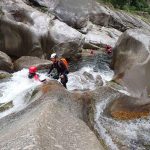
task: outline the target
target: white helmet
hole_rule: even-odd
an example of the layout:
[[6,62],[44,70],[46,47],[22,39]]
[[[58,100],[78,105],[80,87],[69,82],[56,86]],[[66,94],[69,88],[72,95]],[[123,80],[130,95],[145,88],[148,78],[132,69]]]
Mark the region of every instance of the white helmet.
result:
[[56,53],[52,53],[54,54],[51,54],[51,58],[57,58],[57,54]]

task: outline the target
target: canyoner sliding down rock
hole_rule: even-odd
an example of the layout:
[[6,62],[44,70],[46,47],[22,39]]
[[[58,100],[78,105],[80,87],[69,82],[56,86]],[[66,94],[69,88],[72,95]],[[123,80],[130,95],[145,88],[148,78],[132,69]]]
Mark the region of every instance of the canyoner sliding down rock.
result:
[[[1,0],[0,3],[0,134],[0,149],[11,150],[9,149],[56,150],[60,149],[67,150],[103,150],[107,149],[114,150],[134,149],[139,150],[150,149],[150,101],[149,66],[150,38],[149,5],[149,1],[142,1],[140,5],[138,1],[134,2],[115,3],[110,0],[108,5],[105,0],[65,0],[61,1],[57,0]],[[131,13],[126,11],[115,9],[116,8],[137,10]],[[140,7],[143,12],[136,12]],[[145,14],[142,18],[137,14]],[[135,4],[135,8],[133,9],[133,3]]]

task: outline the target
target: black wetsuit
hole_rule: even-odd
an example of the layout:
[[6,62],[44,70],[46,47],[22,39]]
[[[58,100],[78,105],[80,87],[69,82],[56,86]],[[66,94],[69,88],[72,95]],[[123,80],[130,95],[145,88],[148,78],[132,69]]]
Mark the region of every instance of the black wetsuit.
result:
[[48,73],[49,75],[53,69],[56,68],[57,70],[57,75],[53,76],[54,79],[59,79],[59,76],[63,75],[64,77],[65,78],[61,78],[61,82],[66,89],[66,83],[68,82],[68,78],[67,75],[69,72],[66,66],[63,62],[64,61],[59,60],[61,61],[57,61],[52,64]]

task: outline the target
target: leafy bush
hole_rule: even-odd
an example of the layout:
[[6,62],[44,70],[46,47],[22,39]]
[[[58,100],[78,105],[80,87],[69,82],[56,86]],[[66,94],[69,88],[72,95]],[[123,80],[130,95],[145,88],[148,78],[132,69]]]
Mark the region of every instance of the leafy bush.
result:
[[102,1],[106,3],[110,3],[116,8],[127,10],[130,11],[128,10],[136,11],[134,10],[138,11],[142,11],[147,12],[150,14],[150,7],[147,0],[100,0],[98,1]]

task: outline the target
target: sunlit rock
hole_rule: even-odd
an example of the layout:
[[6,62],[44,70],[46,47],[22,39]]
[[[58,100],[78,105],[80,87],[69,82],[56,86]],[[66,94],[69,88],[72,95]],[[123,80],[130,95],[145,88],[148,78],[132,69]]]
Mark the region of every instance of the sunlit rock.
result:
[[94,134],[89,128],[79,117],[83,118],[81,114],[82,108],[82,103],[80,99],[78,99],[82,97],[80,95],[74,94],[73,95],[66,90],[55,81],[49,83],[40,88],[44,95],[36,99],[32,102],[29,106],[19,113],[13,114],[5,118],[1,119],[0,126],[0,130],[2,134],[0,136],[0,148],[11,149],[11,148],[18,149],[44,149],[48,150],[51,149],[56,150],[60,149],[67,150],[77,150],[75,149],[84,150],[82,149],[91,150],[103,150],[103,148]]
[[38,6],[43,6],[47,8],[47,10],[53,12],[58,19],[77,29],[79,29],[85,26],[86,26],[88,20],[88,16],[90,9],[91,11],[92,1],[90,0],[75,0],[77,1],[69,0],[65,0],[61,1],[57,0],[46,0],[42,1],[36,0],[32,0],[34,1],[30,1],[33,5]]
[[2,6],[1,8],[3,13],[3,14],[0,19],[1,24],[0,25],[0,50],[1,50],[12,56],[16,56],[19,57],[25,55],[30,55],[37,56],[41,57],[43,54],[43,48],[45,52],[43,43],[41,43],[41,42],[45,36],[46,38],[48,33],[49,22],[52,18],[48,16],[47,15],[40,12],[31,7],[26,5],[23,1],[19,0],[15,1],[8,0],[6,3],[6,1],[2,1],[0,2]]
[[50,25],[50,35],[52,39],[55,43],[61,43],[69,41],[68,42],[79,40],[81,40],[83,38],[81,33],[74,29],[70,27],[66,24],[56,19],[57,20],[52,21]]
[[[112,28],[100,27],[95,25],[91,23],[89,23],[89,25],[87,33],[85,36],[85,41],[84,46],[85,48],[89,47],[89,43],[100,47],[104,47],[105,45],[109,45],[113,47],[114,47],[118,39],[122,32],[121,32],[117,30]],[[95,49],[94,46],[93,49]],[[91,47],[92,49],[92,46]]]

